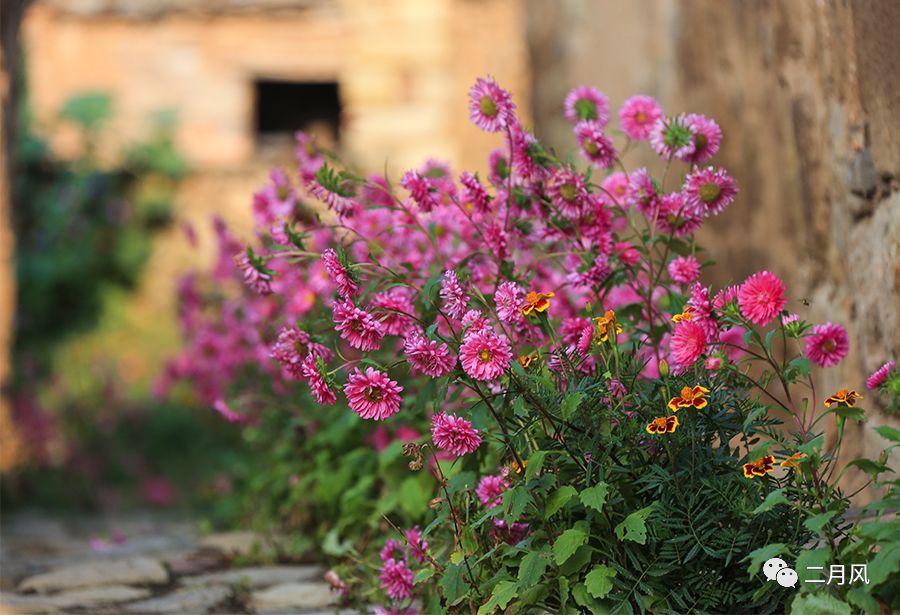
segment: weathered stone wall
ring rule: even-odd
[[[819,374],[819,398],[840,387],[863,389],[866,375],[885,360],[900,358],[900,26],[900,3],[890,0],[824,1],[661,0],[621,1],[568,0],[554,4],[530,0],[530,39],[534,65],[535,119],[550,142],[571,144],[567,125],[557,119],[566,89],[578,81],[594,84],[608,92],[614,105],[633,92],[658,96],[668,111],[698,111],[717,118],[726,134],[718,162],[734,173],[742,189],[737,202],[704,230],[700,239],[720,265],[710,283],[737,281],[754,271],[765,267],[786,278],[792,299],[789,307],[812,322],[833,321],[847,325],[852,341],[851,355],[840,367]],[[887,443],[871,430],[872,424],[897,423],[897,419],[878,412],[880,402],[868,393],[864,404],[872,416],[868,426],[849,430],[846,455],[875,454]]]

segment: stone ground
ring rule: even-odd
[[[318,614],[335,613],[334,595],[323,580],[324,569],[317,565],[241,565],[255,555],[272,548],[272,540],[246,531],[201,536],[193,525],[181,520],[150,515],[124,518],[63,519],[34,514],[4,516],[0,544],[0,615],[35,613],[107,614],[178,613],[255,613],[273,615],[277,613]]]

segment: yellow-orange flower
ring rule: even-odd
[[[743,475],[748,478],[761,477],[773,471],[773,465],[775,461],[774,456],[768,455],[757,460],[743,465]]]
[[[803,453],[798,453],[793,454],[789,457],[781,461],[779,465],[783,467],[790,467],[795,469],[799,467],[798,462],[803,459],[807,457],[807,455]]]
[[[534,353],[530,355],[522,355],[518,357],[518,361],[520,365],[524,368],[528,368],[530,365],[539,360],[539,353]]]
[[[673,416],[656,418],[646,425],[646,431],[651,434],[673,433],[675,431],[679,424],[677,417]]]
[[[857,399],[864,397],[855,391],[846,389],[842,389],[833,394],[824,401],[825,406],[830,408],[832,405],[837,404],[843,405],[849,407],[853,407]]]
[[[546,293],[542,293],[531,291],[526,296],[526,304],[521,307],[521,312],[523,316],[528,316],[535,312],[541,313],[547,310],[550,305],[550,301],[556,294],[552,292]]]
[[[511,472],[517,475],[521,474],[525,469],[527,465],[527,460],[523,460],[521,464],[514,460],[510,463],[509,468]]]
[[[593,318],[597,325],[597,332],[600,343],[608,341],[611,330],[615,332],[618,336],[622,331],[622,326],[617,323],[615,312],[612,310],[607,310],[602,317],[597,317]]]
[[[694,308],[687,306],[682,313],[673,315],[672,322],[676,324],[683,321],[692,321],[693,319]]]
[[[672,398],[668,404],[668,408],[675,412],[684,407],[694,407],[698,409],[704,408],[709,403],[705,396],[710,392],[707,388],[697,385],[692,388],[688,387],[682,388],[680,395]]]

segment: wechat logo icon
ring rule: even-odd
[[[795,587],[798,580],[798,576],[795,570],[789,567],[785,561],[779,558],[771,558],[764,563],[763,567],[763,571],[768,581],[775,581],[783,587]]]

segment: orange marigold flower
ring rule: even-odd
[[[523,368],[527,368],[539,359],[539,353],[534,353],[530,355],[522,355],[518,357],[518,362]]]
[[[706,396],[709,392],[708,388],[699,385],[692,387],[687,387],[682,388],[680,395],[672,398],[668,404],[668,408],[675,412],[684,407],[693,407],[701,409],[707,406],[708,402]]]
[[[542,293],[531,291],[526,296],[526,304],[521,307],[521,314],[524,316],[528,316],[535,312],[541,313],[547,310],[550,305],[550,301],[556,294],[552,292]]]
[[[853,407],[857,399],[864,397],[855,391],[846,389],[842,389],[833,394],[824,401],[825,406],[830,408],[832,405],[837,404],[849,407]]]
[[[646,431],[651,434],[673,433],[675,431],[679,424],[677,417],[673,416],[656,418],[646,425]]]
[[[781,461],[779,465],[783,467],[790,467],[795,469],[799,467],[798,462],[803,459],[807,457],[807,455],[803,453],[798,453],[793,454],[789,457]]]
[[[513,460],[509,466],[509,470],[513,473],[517,475],[521,474],[526,468],[527,464],[527,460],[522,460],[521,466],[517,461]]]
[[[676,324],[683,321],[692,321],[693,319],[694,308],[689,306],[684,309],[683,313],[673,315],[672,322]]]
[[[743,475],[748,478],[758,477],[762,477],[773,471],[773,465],[775,461],[774,456],[768,455],[757,460],[743,465]]]
[[[614,330],[617,335],[622,332],[622,326],[617,323],[615,312],[612,310],[607,310],[602,317],[596,317],[592,319],[597,323],[597,331],[600,343],[608,341],[610,332]]]

